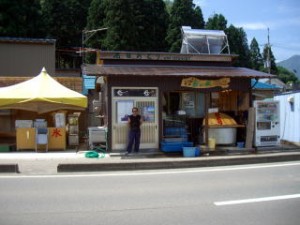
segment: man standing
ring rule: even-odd
[[[134,143],[134,152],[138,153],[139,152],[140,140],[141,132],[140,127],[143,121],[142,122],[142,117],[139,115],[137,107],[133,107],[132,110],[132,116],[131,114],[128,118],[129,130],[129,139],[127,149],[127,154],[131,153],[133,145]]]

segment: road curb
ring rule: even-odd
[[[202,167],[207,167],[224,166],[235,165],[250,164],[267,163],[289,161],[296,161],[300,160],[300,153],[294,153],[296,154],[262,155],[236,156],[231,157],[229,156],[217,158],[202,157],[194,158],[185,158],[169,161],[171,160],[160,160],[138,161],[119,162],[93,163],[62,163],[58,164],[57,168],[57,172],[85,172],[108,171],[117,171],[140,170],[163,169],[185,168]]]
[[[19,173],[19,171],[18,164],[0,164],[0,173]]]

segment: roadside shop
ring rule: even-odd
[[[236,146],[237,142],[245,142],[247,129],[248,111],[252,104],[252,88],[251,79],[257,80],[261,78],[271,78],[273,75],[245,68],[234,67],[233,63],[237,56],[229,54],[212,54],[140,52],[99,51],[97,64],[83,64],[82,73],[88,76],[95,76],[97,87],[94,91],[99,91],[99,99],[95,99],[98,108],[100,107],[99,113],[108,129],[107,143],[111,152],[125,150],[127,142],[127,129],[126,118],[130,114],[133,106],[138,107],[140,112],[144,119],[142,127],[141,149],[160,149],[167,152],[173,151],[174,143],[183,144],[187,142],[194,146],[204,144],[208,145],[209,138],[213,137],[216,145],[227,145]],[[173,143],[166,146],[165,143]]]

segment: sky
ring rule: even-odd
[[[227,28],[232,24],[236,27],[242,27],[246,33],[249,45],[252,39],[255,37],[259,45],[261,52],[263,51],[264,45],[268,43],[268,27],[269,29],[269,35],[271,48],[277,62],[285,60],[295,55],[300,55],[300,0],[194,0],[194,4],[200,6],[205,20],[206,21],[215,14],[222,14],[227,21]]]

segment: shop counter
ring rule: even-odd
[[[48,127],[49,139],[49,144],[48,146],[49,150],[54,149],[61,149],[65,150],[66,148],[66,129],[64,128],[58,128],[50,127],[49,129]]]
[[[35,149],[36,137],[36,132],[35,128],[17,128],[16,131],[16,141],[17,147],[16,145],[17,150]],[[66,148],[66,130],[65,128],[61,128],[49,127],[48,130],[48,150],[54,150],[58,149],[65,150]]]
[[[244,125],[240,125],[230,116],[226,114],[218,112],[212,112],[208,114],[208,124],[204,124],[207,122],[204,119],[203,122],[204,131],[207,127],[208,131],[208,138],[211,138],[215,140],[215,144],[226,145],[235,145],[236,143],[237,132],[237,128],[244,127]]]
[[[17,128],[16,131],[16,149],[19,150],[31,149],[35,149],[35,128]]]

